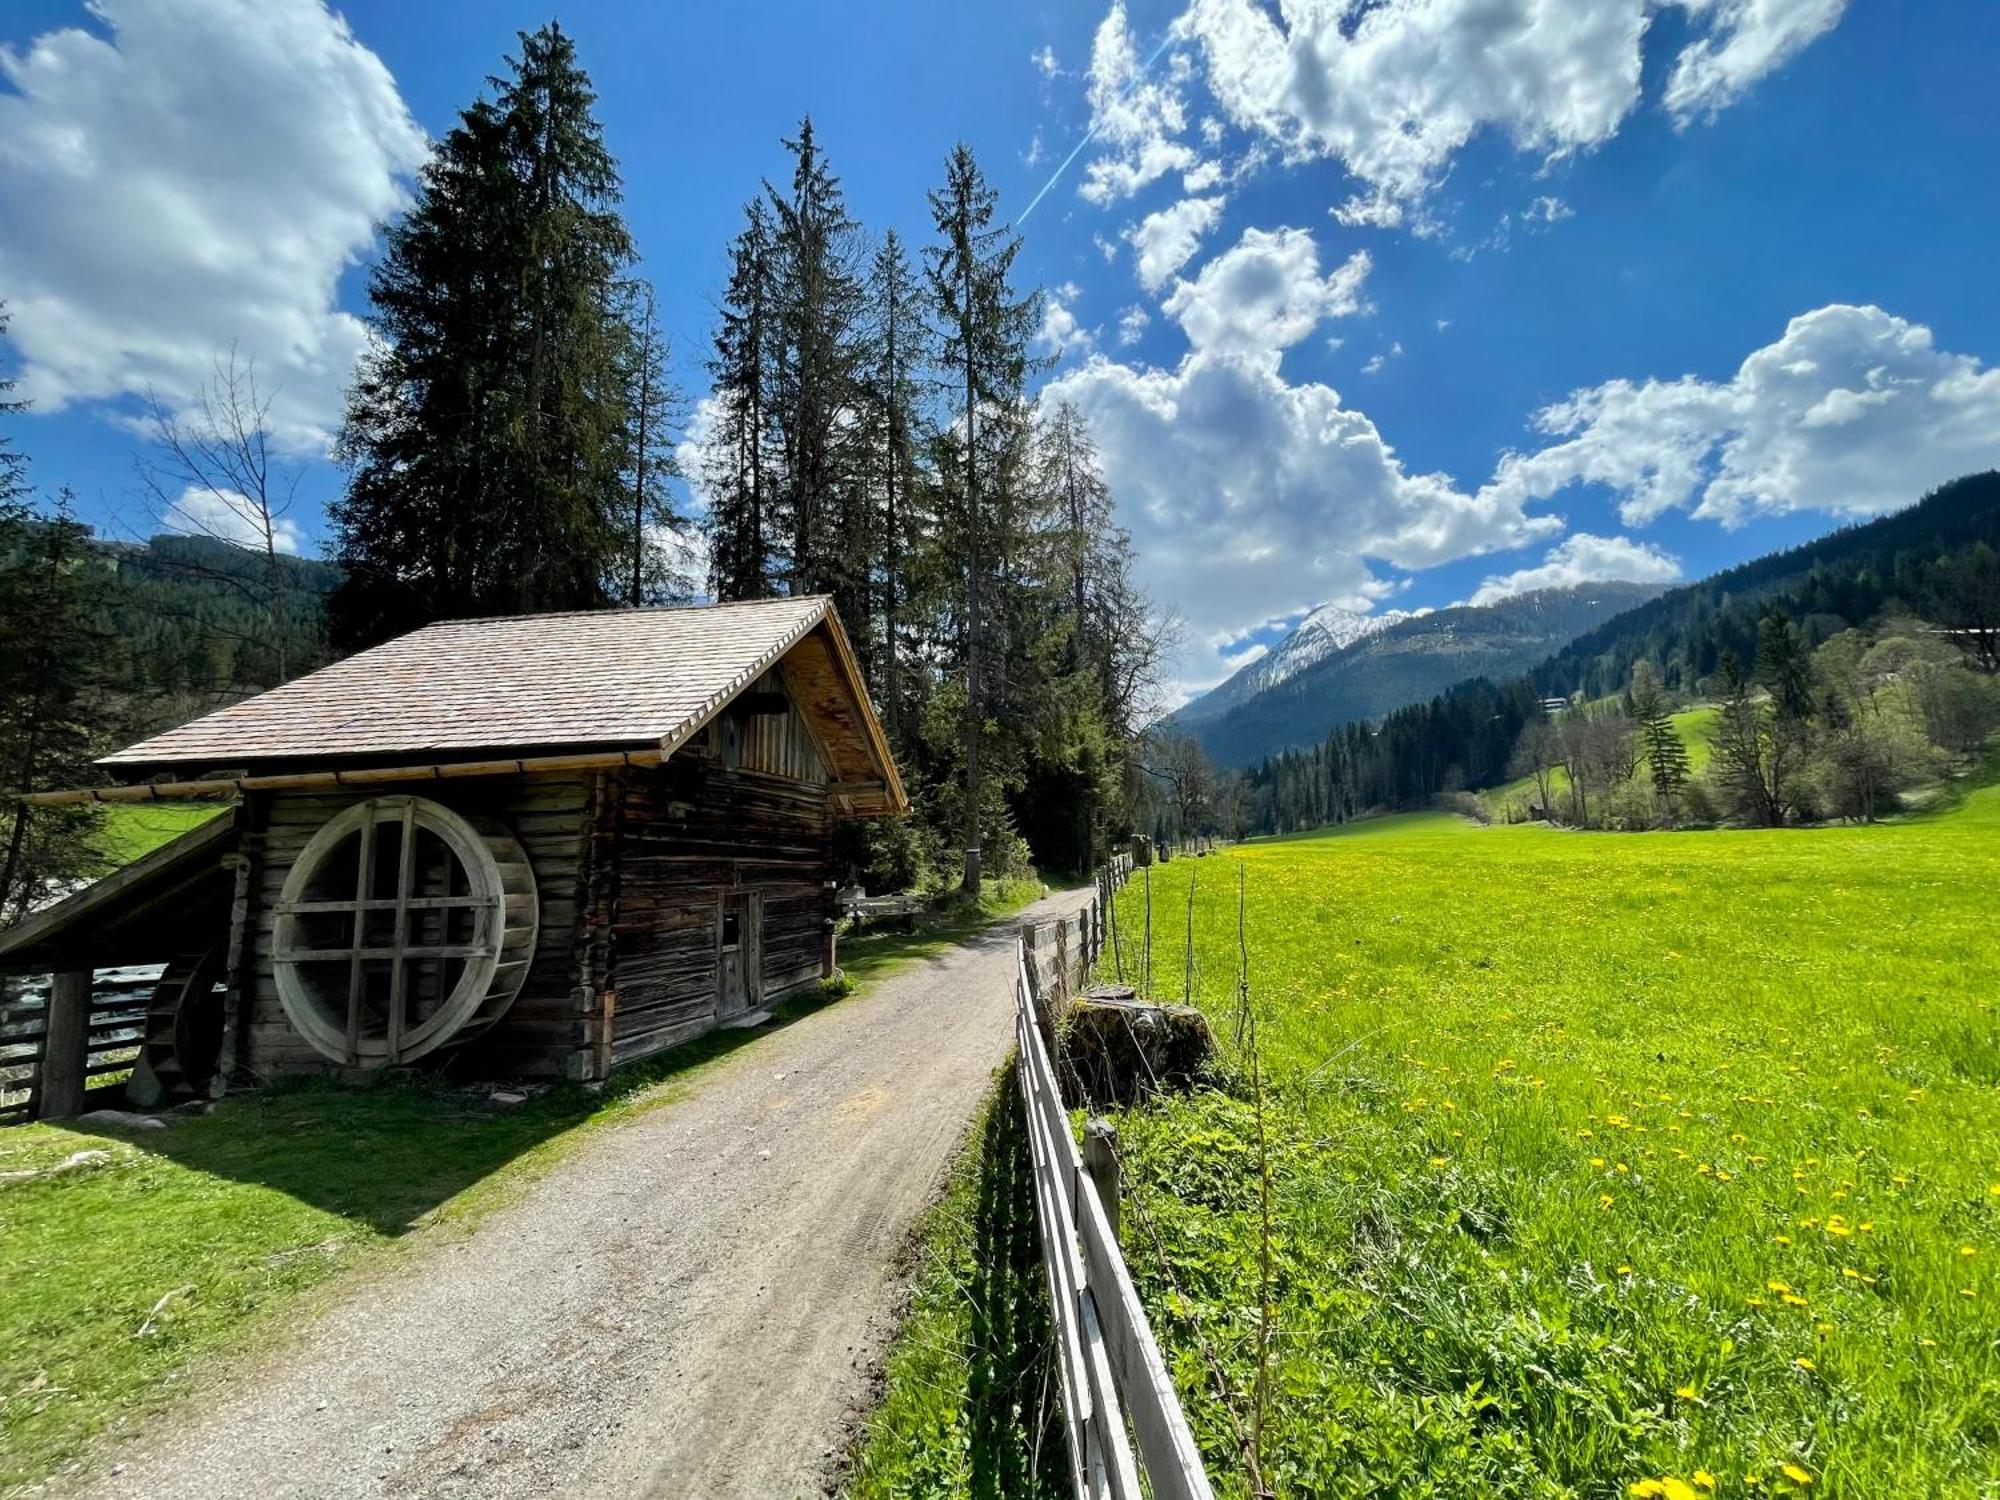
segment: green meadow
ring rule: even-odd
[[[1279,1495],[1621,1497],[2000,1494],[2000,788],[1984,788],[1938,816],[1871,827],[1596,835],[1419,814],[1247,846],[1150,872],[1156,996],[1180,999],[1191,881],[1196,995],[1222,1042],[1216,1086],[1118,1114],[1127,1164],[1126,1251],[1221,1491],[1247,1494],[1237,1433],[1251,1428],[1259,1337],[1262,1162],[1274,1193],[1265,1483]],[[1261,1158],[1236,1003],[1239,868],[1269,1144]],[[1119,897],[1127,943],[1144,928],[1145,881]]]

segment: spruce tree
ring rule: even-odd
[[[729,250],[730,269],[709,367],[717,417],[704,460],[711,558],[710,589],[719,601],[761,598],[772,592],[772,548],[769,494],[768,415],[768,372],[774,340],[771,305],[773,247],[770,217],[762,199],[754,199],[745,207],[745,223]]]
[[[686,400],[669,373],[670,344],[658,323],[653,286],[640,280],[624,288],[626,339],[622,368],[628,423],[627,496],[620,583],[623,602],[632,606],[684,600],[693,586],[683,567],[691,525],[677,510],[669,481],[682,477],[675,449]]]
[[[788,192],[766,185],[773,221],[773,286],[778,338],[772,387],[772,417],[783,456],[779,508],[788,543],[790,593],[832,593],[852,632],[866,635],[862,568],[870,528],[857,491],[852,416],[856,395],[864,291],[856,266],[857,227],[847,214],[842,188],[817,143],[810,117],[802,120],[797,138],[783,142],[795,162]]]
[[[887,231],[872,261],[868,283],[870,344],[863,374],[880,496],[877,555],[873,560],[880,611],[881,652],[876,685],[892,743],[901,743],[904,685],[900,669],[910,554],[921,544],[924,526],[918,495],[916,461],[921,415],[918,380],[928,358],[928,333],[921,289],[895,230]]]
[[[1630,716],[1638,725],[1641,745],[1659,801],[1669,823],[1677,819],[1679,801],[1685,790],[1690,771],[1686,748],[1672,723],[1668,703],[1652,664],[1644,659],[1636,663],[1628,693]]]
[[[947,162],[946,186],[929,194],[933,220],[941,242],[927,251],[927,268],[941,336],[940,362],[955,397],[959,530],[963,551],[963,624],[960,631],[964,675],[963,770],[964,891],[976,897],[981,886],[981,834],[985,800],[980,753],[985,713],[983,669],[988,622],[983,613],[987,532],[991,530],[995,487],[989,469],[997,458],[985,431],[990,418],[1002,427],[1017,408],[1028,367],[1027,344],[1039,298],[1016,298],[1008,280],[1020,244],[1008,227],[995,223],[998,195],[983,176],[969,147],[960,143]]]
[[[26,458],[14,448],[10,434],[0,431],[0,520],[19,516],[12,510],[27,493]],[[17,383],[11,378],[0,374],[0,418],[15,416],[27,410],[27,402],[10,397]],[[10,317],[5,302],[0,300],[0,347],[4,347]]]
[[[618,211],[620,177],[592,113],[594,96],[569,39],[553,23],[521,38],[521,54],[434,148],[410,210],[385,232],[385,252],[370,281],[374,343],[351,388],[340,450],[352,469],[348,493],[331,508],[338,554],[350,577],[333,604],[336,634],[347,644],[360,644],[440,617],[598,606],[622,556],[631,414],[619,365],[628,340],[616,293],[634,248]]]
[[[75,519],[67,490],[47,514],[33,515],[22,501],[16,477],[16,495],[0,518],[0,805],[5,805],[4,849],[0,849],[0,924],[17,921],[43,900],[90,871],[99,857],[91,841],[102,814],[93,804],[37,808],[13,799],[20,794],[88,784],[104,711],[100,675],[109,644],[98,623],[98,593],[105,574],[89,557],[89,528]]]

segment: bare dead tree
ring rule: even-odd
[[[234,589],[268,617],[278,680],[289,678],[286,577],[279,546],[305,470],[303,465],[285,462],[274,454],[270,426],[271,393],[260,387],[252,360],[240,359],[234,342],[215,355],[212,376],[177,412],[149,392],[149,427],[157,455],[136,461],[139,480],[161,528],[199,535],[264,554],[266,564],[261,584],[221,570],[199,570],[202,576]]]

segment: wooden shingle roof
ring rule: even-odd
[[[837,719],[855,754],[841,759],[881,763],[873,773],[895,787],[895,772],[831,602],[816,595],[717,605],[562,613],[450,621],[431,625],[106,757],[99,764],[129,774],[390,761],[445,761],[498,750],[675,748],[795,648],[806,648],[794,667],[816,685],[819,712]]]

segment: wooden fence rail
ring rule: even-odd
[[[1023,927],[1017,965],[1017,1074],[1026,1118],[1042,1251],[1055,1330],[1073,1491],[1078,1500],[1214,1500],[1211,1486],[1121,1252],[1114,1223],[1077,1146],[1043,1035],[1044,1017],[1052,1020],[1106,943],[1108,903],[1131,869],[1129,856],[1120,856],[1100,875],[1098,895],[1076,918]]]
[[[102,976],[92,988],[83,1020],[81,1081],[86,1089],[95,1078],[131,1069],[138,1056],[153,979],[122,974]],[[43,1113],[42,1087],[48,1048],[49,996],[39,994],[0,1003],[0,1125],[29,1122]]]

